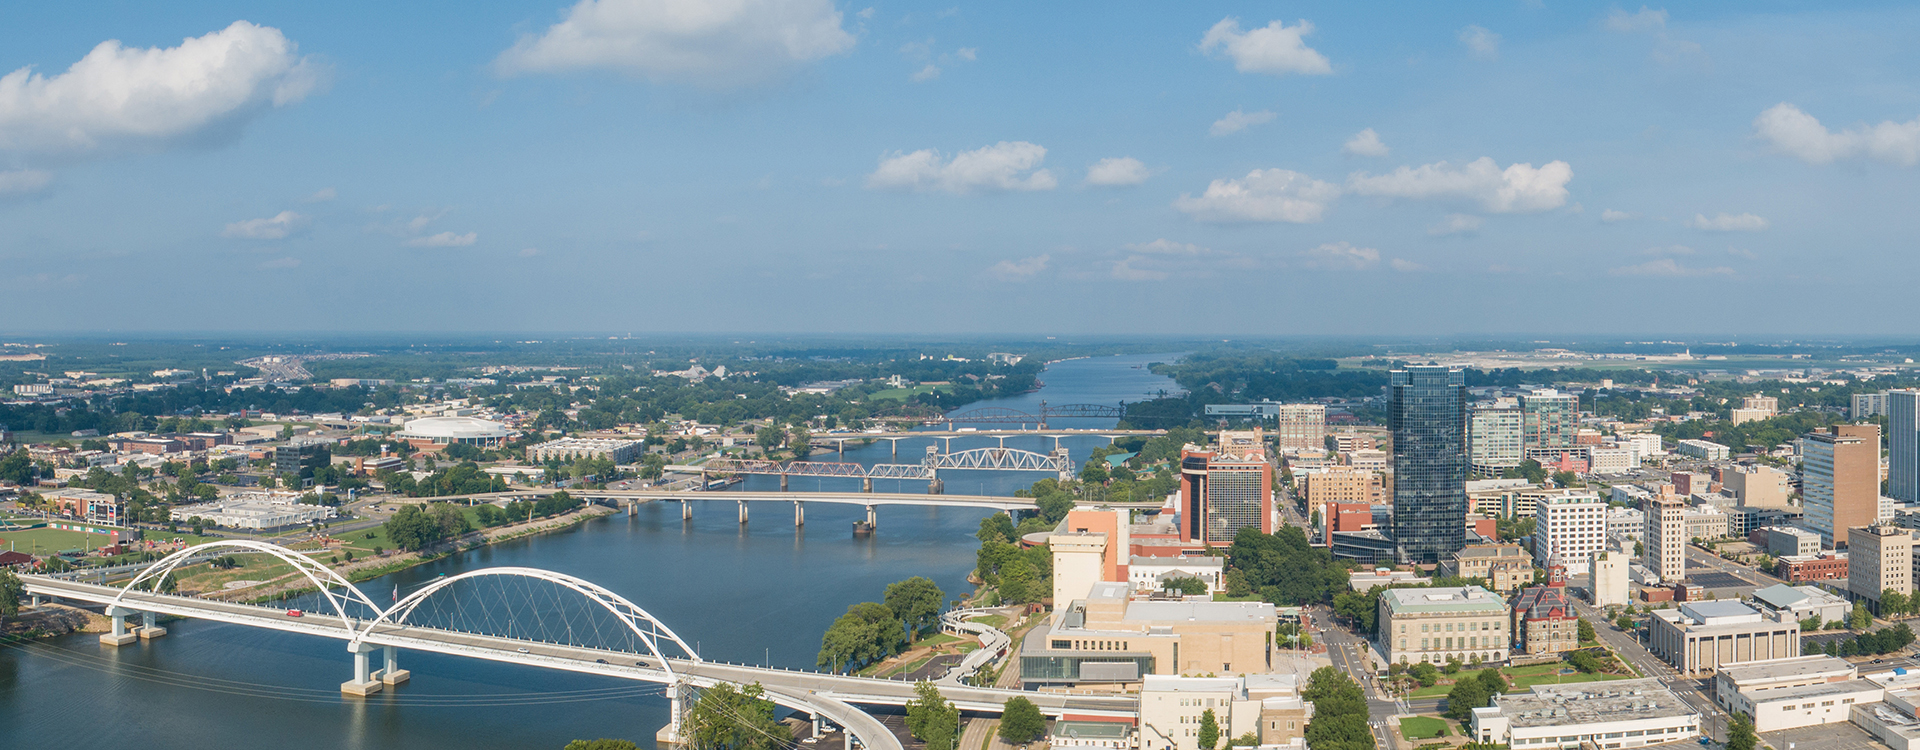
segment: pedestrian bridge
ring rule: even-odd
[[[411,676],[397,664],[399,650],[421,651],[668,685],[672,719],[660,735],[672,742],[688,706],[683,693],[720,684],[762,684],[768,700],[848,729],[848,738],[872,750],[902,750],[887,727],[855,705],[902,706],[916,696],[911,682],[708,661],[669,627],[627,598],[578,577],[528,567],[483,568],[437,579],[383,606],[330,568],[298,552],[263,542],[225,539],[180,550],[154,563],[119,587],[22,574],[27,594],[105,606],[114,630],[99,637],[104,645],[124,646],[167,634],[157,623],[160,616],[200,619],[342,641],[353,661],[353,678],[342,684],[343,695],[362,696],[401,685]],[[266,606],[178,593],[170,582],[179,568],[208,554],[269,554],[307,580],[313,590],[294,602]],[[1139,701],[1131,696],[1038,693],[943,684],[942,694],[962,710],[996,715],[1009,697],[1025,696],[1046,712],[1137,717]],[[299,616],[290,615],[289,605],[307,607]]]

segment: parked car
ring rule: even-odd
[[[303,611],[296,609],[288,609],[285,614],[289,617],[301,617],[304,615]]]

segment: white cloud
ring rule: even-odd
[[[1608,223],[1614,223],[1634,219],[1634,215],[1627,212],[1610,209],[1604,209],[1601,215],[1601,221]]]
[[[1236,109],[1213,123],[1208,133],[1213,136],[1223,136],[1238,132],[1250,126],[1269,122],[1276,118],[1276,114],[1270,111],[1260,111],[1248,113]]]
[[[461,247],[474,245],[477,240],[477,232],[471,232],[463,234],[447,231],[432,235],[408,240],[405,244],[411,247]]]
[[[313,203],[332,201],[337,197],[337,191],[331,187],[327,187],[315,192],[306,198],[304,202]]]
[[[1324,270],[1365,270],[1378,264],[1380,251],[1371,248],[1357,247],[1343,241],[1324,244],[1300,253],[1301,263],[1308,268]]]
[[[1444,161],[1413,168],[1403,166],[1390,173],[1378,176],[1356,173],[1348,179],[1348,189],[1355,194],[1411,198],[1451,198],[1475,201],[1488,211],[1496,213],[1537,212],[1556,208],[1565,204],[1568,193],[1565,185],[1573,178],[1570,166],[1565,161],[1555,161],[1538,168],[1529,163],[1517,163],[1502,169],[1488,156],[1456,167]]]
[[[1458,38],[1468,49],[1470,55],[1476,59],[1491,60],[1497,59],[1501,35],[1478,25],[1469,25],[1460,32]]]
[[[256,239],[283,239],[306,225],[308,218],[292,211],[283,211],[272,217],[246,220],[227,224],[220,235],[229,238]]]
[[[1245,178],[1214,180],[1200,197],[1182,194],[1173,204],[1175,208],[1200,221],[1217,222],[1275,222],[1312,223],[1321,220],[1328,203],[1341,195],[1339,187],[1289,169],[1252,170]]]
[[[1371,127],[1358,132],[1343,145],[1342,152],[1351,155],[1377,157],[1383,157],[1389,154],[1390,150],[1388,146],[1381,141],[1378,134]]]
[[[1027,280],[1049,267],[1050,257],[1049,253],[1017,260],[1003,260],[990,267],[986,273],[1001,280],[1012,281]]]
[[[1770,108],[1757,117],[1753,124],[1757,136],[1771,144],[1775,149],[1814,164],[1823,164],[1842,159],[1868,157],[1904,166],[1913,166],[1920,161],[1920,117],[1903,123],[1887,120],[1875,125],[1858,125],[1837,133],[1831,131],[1815,118],[1789,103],[1782,103]]]
[[[1128,249],[1138,253],[1165,255],[1176,255],[1195,256],[1211,254],[1211,250],[1207,248],[1188,243],[1180,243],[1162,238],[1150,242],[1125,245]]]
[[[1483,221],[1481,217],[1459,213],[1447,215],[1440,223],[1428,228],[1428,234],[1432,236],[1467,235],[1475,233],[1481,228]]]
[[[1644,5],[1638,12],[1629,14],[1624,9],[1613,8],[1604,24],[1607,29],[1618,32],[1632,32],[1664,29],[1669,16],[1666,10],[1652,10]]]
[[[940,68],[930,62],[920,70],[909,77],[915,82],[924,82],[938,78],[941,72]]]
[[[1721,213],[1711,218],[1699,213],[1687,225],[1693,228],[1711,231],[1759,231],[1767,229],[1770,225],[1768,221],[1762,217],[1749,213],[1734,215]]]
[[[977,190],[1033,191],[1053,189],[1058,183],[1049,171],[1039,167],[1046,154],[1046,148],[1025,141],[1003,142],[994,145],[956,154],[950,160],[930,149],[883,157],[876,171],[867,177],[866,184],[869,189],[891,189],[921,192],[938,191],[964,194]]]
[[[614,70],[659,81],[684,81],[725,86],[772,78],[796,66],[847,52],[855,45],[855,37],[842,28],[842,15],[830,0],[582,0],[566,11],[564,19],[538,35],[526,35],[496,59],[497,70],[506,75],[590,69]]]
[[[48,77],[25,66],[0,78],[0,149],[49,153],[85,153],[117,147],[156,144],[205,132],[214,126],[266,108],[297,103],[316,88],[324,77],[320,67],[295,54],[296,46],[277,29],[238,21],[224,29],[186,40],[172,48],[125,48],[116,40],[103,41],[63,73]]]
[[[1701,268],[1685,267],[1672,258],[1663,258],[1635,265],[1614,268],[1609,271],[1612,275],[1633,276],[1677,277],[1720,275],[1733,275],[1735,270],[1724,266]]]
[[[1211,27],[1200,44],[1201,51],[1212,54],[1218,50],[1233,60],[1238,71],[1248,73],[1325,75],[1332,72],[1328,58],[1303,44],[1302,37],[1313,31],[1313,25],[1303,19],[1292,28],[1277,20],[1266,26],[1242,32],[1237,18],[1228,17]]]
[[[44,190],[51,182],[52,174],[46,171],[30,169],[20,169],[18,170],[0,171],[0,197],[30,194]]]
[[[959,48],[955,53],[957,57],[969,62],[977,60],[977,56],[978,48]]]
[[[1394,270],[1404,272],[1419,272],[1429,270],[1429,268],[1422,264],[1408,260],[1399,258],[1395,258],[1390,260],[1390,265]]]
[[[288,269],[295,268],[301,265],[302,261],[296,258],[288,257],[263,262],[257,265],[261,269]]]
[[[1090,167],[1084,183],[1095,186],[1130,186],[1144,183],[1149,178],[1149,172],[1143,162],[1131,157],[1103,158]]]
[[[1113,278],[1126,281],[1155,281],[1167,279],[1169,275],[1166,271],[1146,268],[1135,268],[1134,264],[1149,260],[1143,256],[1135,255],[1113,262],[1109,272]]]

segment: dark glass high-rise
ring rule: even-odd
[[[1437,365],[1409,366],[1390,372],[1388,418],[1393,441],[1394,473],[1394,533],[1396,556],[1402,563],[1437,563],[1465,546],[1467,456],[1464,432],[1464,374],[1459,370]]]

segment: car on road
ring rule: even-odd
[[[525,654],[529,653],[528,648],[521,647],[516,650],[520,653]]]
[[[285,613],[286,616],[291,617],[303,617],[304,614],[302,610],[296,609],[288,609]]]

